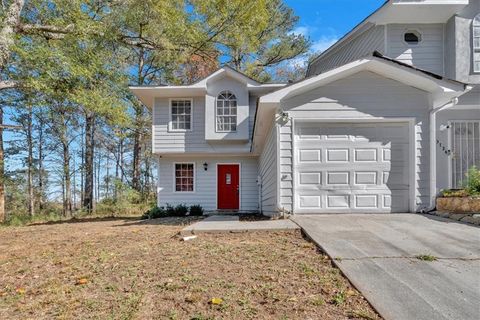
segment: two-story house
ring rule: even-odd
[[[480,0],[389,0],[331,47],[311,62],[304,80],[290,84],[261,84],[226,66],[200,81],[188,86],[131,87],[132,92],[153,112],[153,152],[158,158],[158,204],[200,204],[208,211],[227,210],[258,211],[271,216],[283,212],[297,213],[388,212],[413,212],[433,209],[436,195],[441,189],[459,187],[469,166],[480,164]]]

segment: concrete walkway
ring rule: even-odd
[[[246,222],[240,221],[238,216],[227,216],[217,215],[208,217],[201,221],[186,227],[181,231],[181,235],[187,235],[203,233],[228,232],[237,232],[260,231],[268,231],[291,230],[300,229],[298,225],[288,219],[278,220],[247,221]]]
[[[436,320],[449,319],[476,320],[480,319],[480,227],[474,226],[434,216],[413,214],[347,214],[336,215],[294,216],[293,220],[333,259],[335,263],[385,319],[409,320],[414,319]],[[429,262],[418,259],[417,255],[425,255],[436,257],[436,261]]]

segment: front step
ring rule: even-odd
[[[216,210],[212,211],[209,211],[205,212],[205,215],[210,216],[222,215],[225,216],[236,215],[234,216],[241,215],[252,215],[259,214],[259,212],[257,211],[249,211],[231,210]]]

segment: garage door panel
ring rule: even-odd
[[[366,124],[319,124],[302,125],[297,127],[296,142],[296,157],[297,161],[295,166],[296,180],[295,184],[297,209],[301,212],[401,212],[408,211],[409,201],[409,168],[408,163],[409,159],[408,128],[407,124],[370,123]]]

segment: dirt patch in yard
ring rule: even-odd
[[[134,319],[326,319],[379,318],[366,301],[331,264],[330,260],[318,252],[315,246],[304,239],[299,231],[281,232],[202,235],[192,241],[182,242],[177,235],[186,221],[177,217],[142,222],[129,220],[65,223],[20,227],[0,228],[0,319],[47,319],[56,318],[79,319],[95,318]]]

